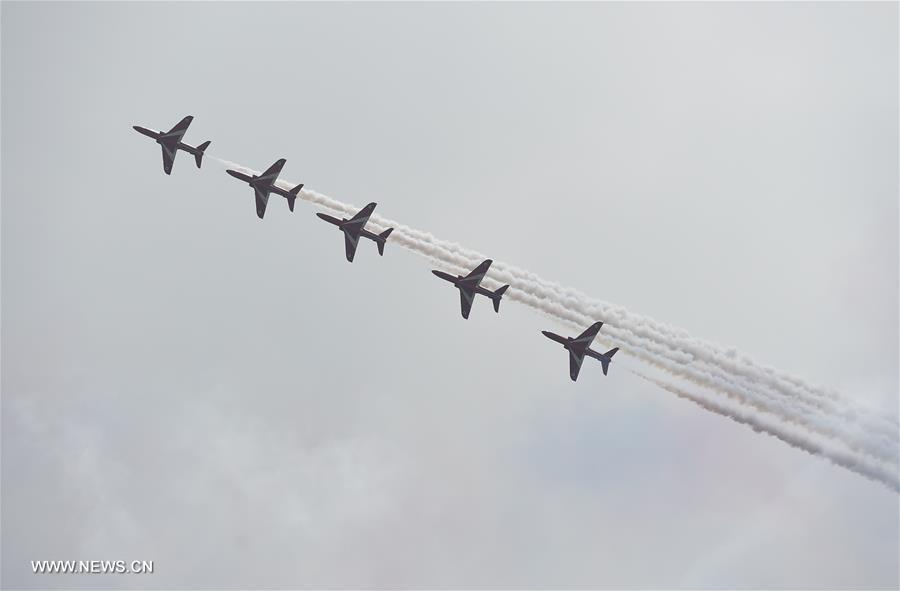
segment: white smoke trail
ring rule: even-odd
[[[766,424],[759,412],[775,416],[783,426],[769,432],[792,445],[829,458],[836,463],[897,489],[900,448],[897,420],[854,405],[835,392],[819,388],[793,376],[759,364],[736,351],[697,339],[685,331],[630,312],[619,306],[592,299],[581,293],[544,280],[532,273],[495,261],[486,280],[512,285],[505,296],[580,330],[597,319],[606,322],[599,341],[623,345],[624,352],[673,375],[724,395],[734,401],[751,408],[735,412],[726,403],[706,400],[703,407],[748,425],[749,415]],[[439,263],[449,270],[466,273],[486,256],[374,214],[369,221],[376,231],[394,227],[390,241]],[[305,188],[298,197],[338,214],[351,215],[359,209]],[[831,440],[846,451],[832,451],[797,431],[798,427]],[[213,157],[224,165],[251,174],[260,173],[234,163]],[[893,469],[872,470],[872,459],[878,465],[889,464]],[[278,180],[278,186],[289,190],[294,184]]]
[[[681,389],[668,382],[648,376],[630,369],[633,374],[654,384],[709,411],[725,416],[736,422],[747,425],[755,431],[767,433],[792,446],[812,454],[824,457],[833,463],[858,473],[870,479],[886,484],[899,493],[900,487],[895,471],[881,463],[873,460],[861,460],[853,454],[845,451],[827,441],[792,431],[778,421],[745,409],[736,404],[713,400],[711,397]]]

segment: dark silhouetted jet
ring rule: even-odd
[[[510,285],[505,285],[492,292],[479,286],[493,261],[485,260],[466,276],[454,276],[439,270],[433,270],[432,273],[438,277],[454,284],[460,291],[461,312],[464,319],[468,318],[476,294],[482,294],[492,299],[495,312],[499,312],[499,307],[502,296]]]
[[[379,254],[383,256],[384,246],[388,237],[394,229],[389,228],[380,234],[375,234],[363,229],[377,204],[373,202],[367,205],[350,219],[338,219],[325,213],[317,213],[317,216],[326,221],[337,226],[344,233],[346,257],[349,262],[353,261],[359,238],[366,237],[376,242]]]
[[[572,381],[576,381],[585,355],[598,359],[602,365],[603,374],[607,375],[609,364],[613,356],[619,349],[614,348],[604,353],[600,353],[591,349],[590,345],[602,326],[603,322],[596,322],[577,337],[565,337],[546,331],[541,331],[545,336],[563,345],[569,351],[570,367],[570,376]]]
[[[139,126],[132,126],[135,130],[144,135],[153,138],[161,146],[164,172],[170,175],[177,150],[185,151],[194,155],[198,169],[200,168],[204,152],[211,142],[207,141],[195,147],[182,143],[181,140],[192,121],[193,116],[187,116],[167,132],[155,131]]]
[[[304,185],[302,183],[287,191],[276,186],[275,183],[286,161],[285,159],[279,159],[259,176],[253,176],[234,170],[225,170],[229,175],[247,183],[254,189],[257,215],[263,220],[270,192],[275,193],[286,198],[291,212],[293,212],[296,199],[300,191]]]

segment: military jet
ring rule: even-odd
[[[464,319],[468,318],[476,294],[482,294],[492,299],[495,312],[499,312],[499,307],[502,296],[510,285],[505,285],[492,292],[479,286],[493,261],[489,259],[484,261],[466,276],[454,276],[440,270],[433,270],[432,273],[438,277],[454,284],[460,291],[461,314]]]
[[[602,365],[603,374],[607,375],[609,364],[613,356],[619,349],[614,348],[604,353],[600,353],[591,349],[590,345],[602,326],[603,322],[596,322],[577,337],[563,337],[548,331],[541,331],[545,336],[563,345],[569,352],[570,368],[570,376],[572,381],[576,381],[585,355],[592,357],[600,361]]]
[[[195,147],[182,143],[181,140],[192,121],[193,116],[187,116],[167,132],[155,131],[139,126],[132,126],[135,130],[144,135],[153,138],[161,146],[164,172],[170,175],[177,150],[185,151],[194,155],[197,167],[200,168],[204,152],[211,142],[207,141]]]
[[[253,176],[234,170],[225,170],[229,175],[247,183],[254,189],[257,215],[263,220],[270,192],[275,193],[286,198],[291,212],[293,212],[296,199],[300,191],[304,185],[302,183],[287,191],[276,186],[275,183],[286,161],[284,158],[278,160],[259,176]]]
[[[350,219],[338,219],[325,213],[317,213],[318,217],[338,227],[344,233],[346,257],[349,262],[353,261],[359,238],[366,237],[376,242],[379,254],[383,256],[384,246],[388,237],[394,229],[390,228],[377,235],[364,229],[364,227],[375,208],[377,204],[373,202],[367,205]]]

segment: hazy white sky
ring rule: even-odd
[[[27,4],[2,2],[2,582],[3,588],[96,587],[899,587],[898,496],[885,488],[684,402],[613,365],[607,378],[589,360],[573,385],[564,352],[538,333],[556,324],[509,302],[497,316],[483,299],[466,322],[459,317],[458,296],[417,257],[388,243],[383,259],[368,242],[347,265],[340,235],[303,202],[292,215],[273,197],[264,221],[256,219],[251,192],[209,159],[200,171],[181,153],[169,178],[162,173],[159,148],[130,127],[168,128],[188,113],[196,116],[185,142],[213,141],[209,153],[258,169],[287,157],[283,177],[357,205],[376,200],[382,214],[686,329],[869,404],[896,411],[898,391],[898,6],[894,3],[629,4]],[[32,576],[30,559],[153,559],[153,576]]]

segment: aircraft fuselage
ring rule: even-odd
[[[600,359],[601,357],[605,357],[603,353],[591,349],[589,345],[585,344],[577,343],[577,339],[573,337],[565,337],[546,331],[542,331],[544,335],[558,343],[566,349],[582,355],[586,355]]]
[[[133,126],[133,129],[146,136],[155,139],[160,144],[160,138],[163,133],[155,131],[139,126]]]
[[[254,188],[269,192],[278,192],[274,190],[277,189],[276,185],[265,180],[263,180],[258,176],[254,175],[248,182],[249,185]]]
[[[156,143],[162,146],[165,146],[171,149],[181,149],[195,155],[197,148],[184,143],[179,139],[172,137],[166,137],[166,134],[138,126],[133,126],[134,129],[140,133],[155,140]]]
[[[470,291],[490,297],[494,293],[479,285],[471,286],[471,281],[466,282],[466,277],[461,275],[454,276],[441,271],[433,271],[433,274],[451,283],[460,290]]]
[[[442,279],[451,283],[458,289],[463,289],[467,291],[473,291],[488,296],[493,294],[489,291],[477,284],[473,286],[471,281],[466,281],[466,275],[458,275],[455,277],[449,273],[445,273],[442,271],[433,271],[431,272]]]

